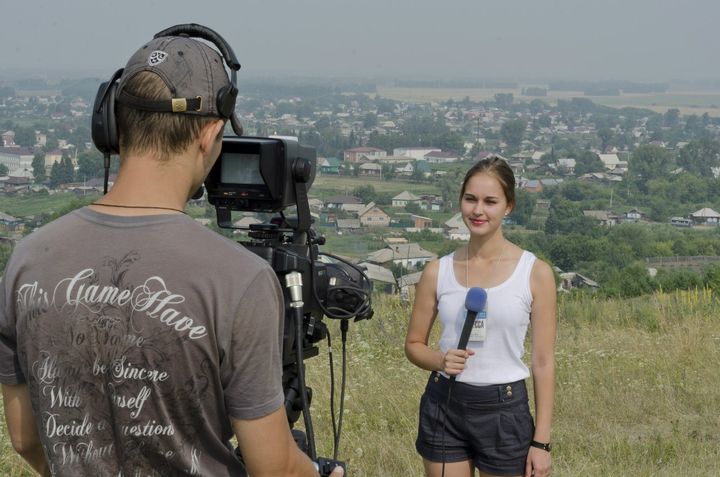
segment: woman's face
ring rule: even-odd
[[[501,183],[493,174],[481,172],[474,175],[468,180],[461,200],[460,207],[463,220],[472,235],[488,235],[494,232],[500,227],[505,216],[512,209],[508,203]]]

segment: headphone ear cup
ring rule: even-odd
[[[104,154],[119,154],[119,145],[115,112],[115,95],[117,87],[117,83],[114,79],[100,85],[93,108],[91,127],[91,133],[93,142],[98,150]]]
[[[216,102],[216,107],[222,118],[229,119],[234,114],[236,99],[239,90],[233,85],[228,85],[220,90],[217,95]]]

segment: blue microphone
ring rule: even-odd
[[[473,287],[468,290],[465,301],[466,315],[465,321],[461,333],[457,349],[465,350],[478,313],[483,312],[487,301],[487,293],[485,289],[478,287]],[[456,379],[457,375],[450,375],[450,382],[453,383]]]
[[[484,310],[487,300],[487,293],[485,289],[478,287],[473,287],[468,290],[465,302],[465,307],[467,311],[465,320],[458,345],[458,349],[465,350],[476,318],[478,313]]]

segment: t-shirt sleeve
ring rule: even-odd
[[[12,291],[6,276],[0,279],[0,383],[5,384],[19,384],[25,382],[25,377],[20,367],[17,346],[16,321],[12,296]]]
[[[284,301],[281,288],[275,273],[268,267],[262,269],[248,287],[242,297],[233,323],[229,354],[231,372],[224,389],[226,406],[229,414],[236,419],[256,419],[267,415],[278,409],[283,403],[281,348],[284,316]]]

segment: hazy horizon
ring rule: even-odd
[[[175,24],[193,22],[213,28],[229,42],[243,67],[239,78],[296,76],[309,78],[454,79],[488,78],[527,82],[558,79],[591,81],[620,80],[660,83],[683,81],[720,81],[720,63],[712,61],[720,43],[713,27],[720,14],[720,3],[707,0],[688,0],[682,4],[669,0],[649,0],[590,2],[579,0],[492,2],[460,0],[446,2],[374,0],[355,2],[320,0],[295,1],[289,0],[198,3],[184,0],[170,2],[129,0],[122,2],[75,0],[72,7],[49,0],[29,0],[15,3],[4,11],[0,40],[3,50],[0,79],[19,74],[106,78],[123,65],[127,58],[156,32]]]

